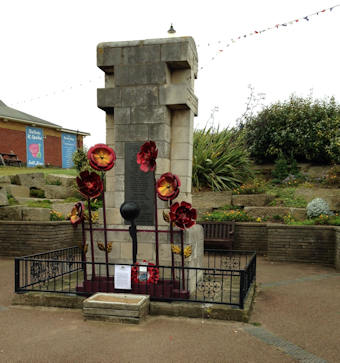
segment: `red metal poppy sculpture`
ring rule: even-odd
[[[102,181],[100,177],[97,173],[93,172],[86,171],[88,170],[81,172],[79,177],[76,178],[77,183],[79,188],[79,192],[86,197],[89,197],[90,199],[98,197],[103,191],[103,185]]]
[[[111,169],[114,165],[115,159],[116,161],[116,156],[114,150],[106,145],[104,144],[97,144],[95,145],[89,149],[87,156],[89,160],[89,162],[92,168],[99,171],[107,171]]]
[[[180,187],[181,184],[179,178],[175,175],[169,172],[162,175],[161,176],[158,180],[156,184],[156,190],[158,197],[162,200],[166,201],[175,199],[178,195],[180,191],[179,187]]]
[[[140,150],[137,154],[137,163],[140,164],[140,169],[144,172],[154,171],[156,167],[156,160],[158,153],[155,142],[151,141],[147,141],[141,146]]]
[[[195,223],[196,218],[197,220],[197,213],[196,209],[192,208],[191,204],[184,201],[182,201],[180,205],[178,202],[177,202],[171,206],[170,211],[170,220],[175,223],[175,225],[184,230],[185,228],[189,228],[193,226]]]
[[[84,204],[81,202],[77,202],[74,206],[71,211],[70,221],[73,226],[77,226],[80,222],[81,223],[84,218]]]

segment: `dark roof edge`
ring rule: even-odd
[[[58,131],[71,133],[78,134],[82,136],[90,136],[90,133],[74,130],[62,128],[61,126],[54,124],[48,123],[50,124],[40,123],[38,121],[34,121],[24,120],[18,118],[14,118],[6,116],[1,116],[0,114],[0,119],[13,121],[22,123],[27,124],[33,126],[39,126],[47,128],[51,128],[56,130]]]

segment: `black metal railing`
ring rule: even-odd
[[[148,294],[152,300],[169,301],[190,301],[206,303],[224,304],[242,308],[252,285],[256,278],[256,254],[242,251],[233,251],[209,250],[205,252],[203,267],[161,266],[156,267],[152,265],[142,266],[148,270],[142,274],[140,268],[130,264],[119,264],[131,267],[131,288],[130,293]],[[93,270],[93,262],[84,262],[81,258],[81,250],[77,247],[72,247],[43,254],[27,256],[15,259],[15,292],[20,293],[31,291],[80,294],[88,296],[98,292],[127,292],[115,288],[115,264],[109,262],[108,267],[110,274],[108,279],[106,263],[95,262]]]
[[[31,291],[39,286],[41,291],[44,291],[44,287],[52,283],[55,287],[54,290],[57,290],[56,281],[63,280],[64,276],[69,275],[78,270],[84,270],[85,266],[83,264],[81,250],[76,246],[73,247],[50,251],[43,253],[21,257],[15,259],[15,291]]]

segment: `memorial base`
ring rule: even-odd
[[[181,289],[179,281],[168,280],[166,279],[157,281],[157,284],[147,284],[131,282],[131,290],[127,290],[115,289],[114,284],[113,278],[97,277],[91,280],[84,280],[82,285],[77,287],[77,292],[86,294],[91,295],[98,292],[121,293],[127,293],[148,295],[152,298],[173,299],[171,298],[188,299],[190,294],[188,290]]]

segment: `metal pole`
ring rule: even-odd
[[[154,178],[154,191],[155,217],[155,237],[156,255],[156,266],[159,266],[159,248],[158,229],[158,218],[157,201],[156,182],[156,178],[155,171],[153,172]]]
[[[104,233],[105,251],[105,255],[106,269],[107,281],[109,278],[109,274],[108,257],[108,253],[107,248],[108,250],[107,233],[106,215],[105,196],[105,190],[104,188],[102,196],[103,200],[103,215]],[[105,174],[103,172],[102,175],[102,182],[104,186],[104,178]],[[105,186],[104,187],[105,189]]]
[[[89,218],[90,236],[91,249],[92,265],[92,280],[96,279],[95,278],[95,266],[94,262],[95,260],[94,255],[94,251],[93,234],[92,225],[92,221],[91,206],[90,199],[88,196],[88,204]]]

